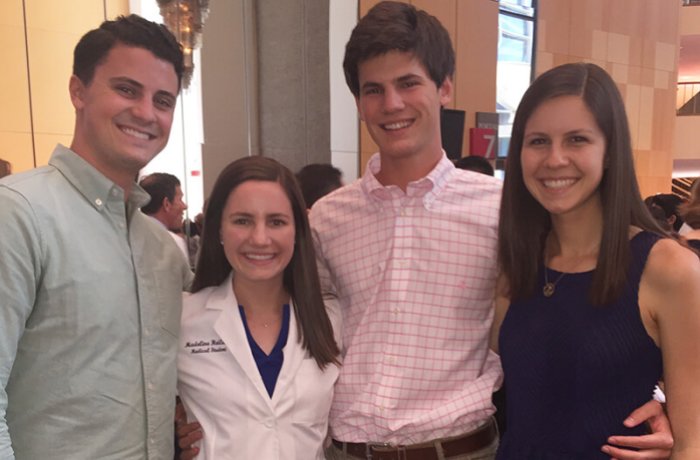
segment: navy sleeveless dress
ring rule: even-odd
[[[497,460],[581,460],[610,459],[599,450],[610,435],[638,435],[647,433],[647,427],[628,429],[621,423],[632,411],[651,399],[654,386],[662,375],[662,359],[660,350],[646,332],[641,319],[638,303],[639,282],[650,250],[660,237],[648,232],[641,232],[631,239],[631,263],[623,295],[615,303],[601,307],[592,306],[587,298],[593,272],[567,274],[557,282],[554,294],[548,298],[543,296],[544,275],[540,269],[538,289],[532,299],[511,303],[500,331],[499,346],[505,377],[508,428],[501,442]],[[561,273],[548,269],[548,280],[557,280]]]

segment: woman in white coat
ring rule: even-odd
[[[334,384],[338,376],[339,346],[332,331],[339,331],[339,312],[327,312],[321,297],[312,241],[303,199],[291,172],[274,160],[262,157],[248,157],[233,162],[222,171],[214,187],[206,210],[200,255],[191,294],[184,300],[178,360],[178,388],[189,421],[197,420],[204,431],[197,459],[322,459]]]

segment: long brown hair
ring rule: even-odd
[[[200,251],[191,292],[196,292],[207,287],[220,285],[231,272],[232,268],[227,259],[220,241],[220,232],[222,216],[227,199],[236,187],[249,180],[277,182],[285,192],[291,204],[295,225],[295,246],[293,256],[284,271],[283,284],[294,302],[299,334],[303,348],[307,350],[321,368],[330,363],[338,364],[339,349],[334,339],[332,326],[326,311],[322,298],[312,239],[305,204],[294,175],[285,167],[273,159],[257,156],[239,159],[229,164],[219,175],[206,206]]]
[[[579,96],[593,115],[606,140],[605,168],[599,187],[603,209],[603,232],[589,297],[593,305],[604,305],[614,300],[621,294],[626,280],[630,257],[629,242],[629,230],[631,225],[662,235],[663,231],[650,215],[641,198],[635,174],[628,123],[622,98],[613,80],[602,68],[590,63],[577,63],[558,66],[544,73],[534,81],[524,95],[516,113],[509,147],[500,213],[499,236],[499,265],[509,284],[511,300],[528,298],[534,294],[539,270],[543,263],[544,244],[551,227],[550,215],[530,193],[523,182],[521,156],[525,126],[531,115],[543,102],[565,95]]]

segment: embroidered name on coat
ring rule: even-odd
[[[203,340],[187,341],[185,344],[185,348],[190,350],[191,355],[192,354],[210,353],[223,352],[227,350],[227,349],[222,339],[213,339],[209,340]]]

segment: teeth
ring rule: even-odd
[[[131,128],[126,127],[122,127],[121,130],[127,134],[136,137],[140,139],[147,140],[150,138],[149,134],[141,132]]]
[[[544,180],[543,182],[546,188],[562,188],[567,187],[573,184],[577,180],[573,179],[554,179],[552,180]]]
[[[273,254],[246,254],[246,257],[250,259],[257,260],[269,260],[273,258]]]
[[[397,122],[383,125],[385,126],[383,127],[388,130],[394,130],[401,129],[407,127],[411,124],[411,121],[400,121],[402,122]]]

